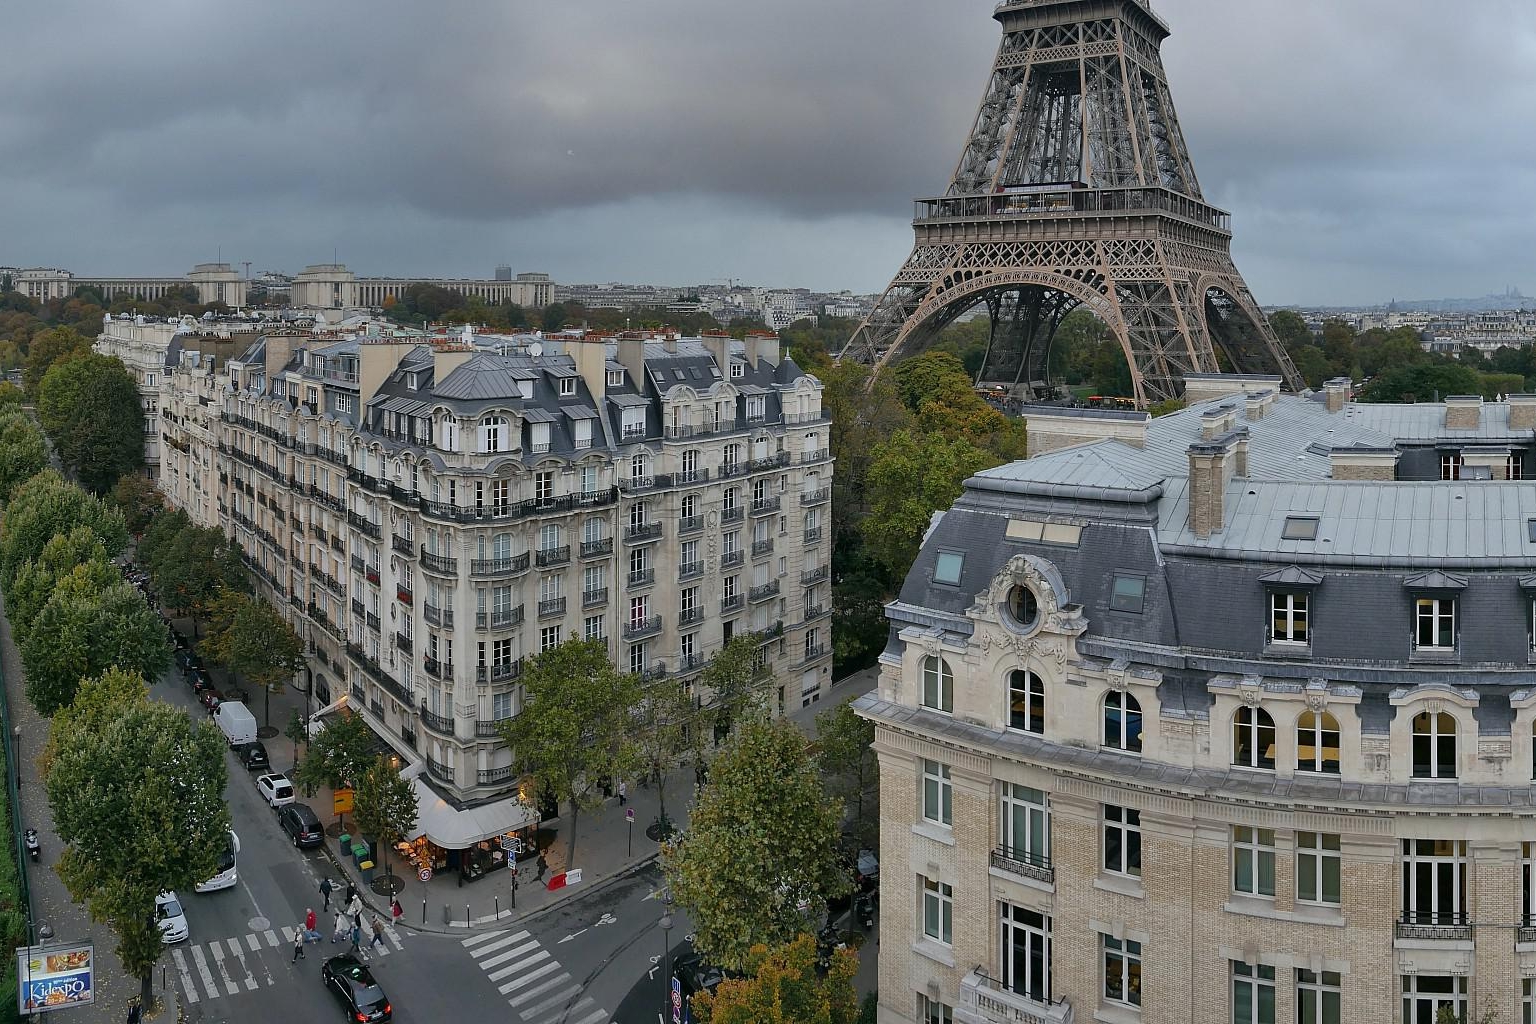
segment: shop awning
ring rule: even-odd
[[[421,764],[405,769],[402,775],[409,775],[417,793],[419,808],[417,825],[406,838],[412,840],[424,835],[433,843],[445,849],[464,849],[478,842],[537,823],[537,811],[526,807],[513,796],[494,802],[460,810],[450,805],[420,778]]]

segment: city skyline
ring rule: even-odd
[[[360,273],[482,277],[500,262],[570,281],[701,282],[734,277],[770,286],[877,292],[910,244],[910,200],[943,189],[998,40],[986,4],[937,10],[906,1],[869,24],[865,13],[787,0],[769,10],[676,2],[543,11],[538,22],[464,8],[312,11],[305,34],[254,10],[166,12],[149,33],[119,10],[85,3],[17,12],[17,57],[0,72],[0,89],[29,99],[0,113],[0,219],[9,226],[2,261],[64,266],[79,272],[179,273],[192,262],[216,259],[291,270],[336,256]],[[1535,86],[1536,14],[1500,4],[1460,13],[1454,34],[1430,4],[1247,3],[1241,12],[1187,0],[1160,0],[1155,7],[1174,29],[1164,53],[1206,197],[1234,213],[1234,253],[1262,304],[1363,305],[1399,298],[1531,289],[1522,243],[1536,225],[1528,203],[1532,142],[1510,131]],[[76,46],[44,46],[68,18]]]

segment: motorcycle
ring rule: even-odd
[[[40,841],[36,829],[28,828],[24,834],[24,842],[32,861],[38,863],[40,856]]]
[[[854,911],[856,919],[860,928],[866,931],[873,931],[875,920],[875,907],[873,894],[869,892],[862,892],[854,900]]]

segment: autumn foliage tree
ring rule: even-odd
[[[771,949],[764,945],[754,945],[748,952],[744,967],[747,977],[722,981],[714,991],[697,993],[692,1000],[693,1018],[701,1024],[856,1024],[859,1016],[859,1003],[853,980],[858,968],[858,955],[848,948],[835,951],[825,975],[818,970],[816,940],[809,934],[802,934],[790,942]]]

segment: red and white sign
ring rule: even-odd
[[[582,869],[575,868],[551,876],[547,883],[547,890],[552,891],[580,883],[582,876]]]

